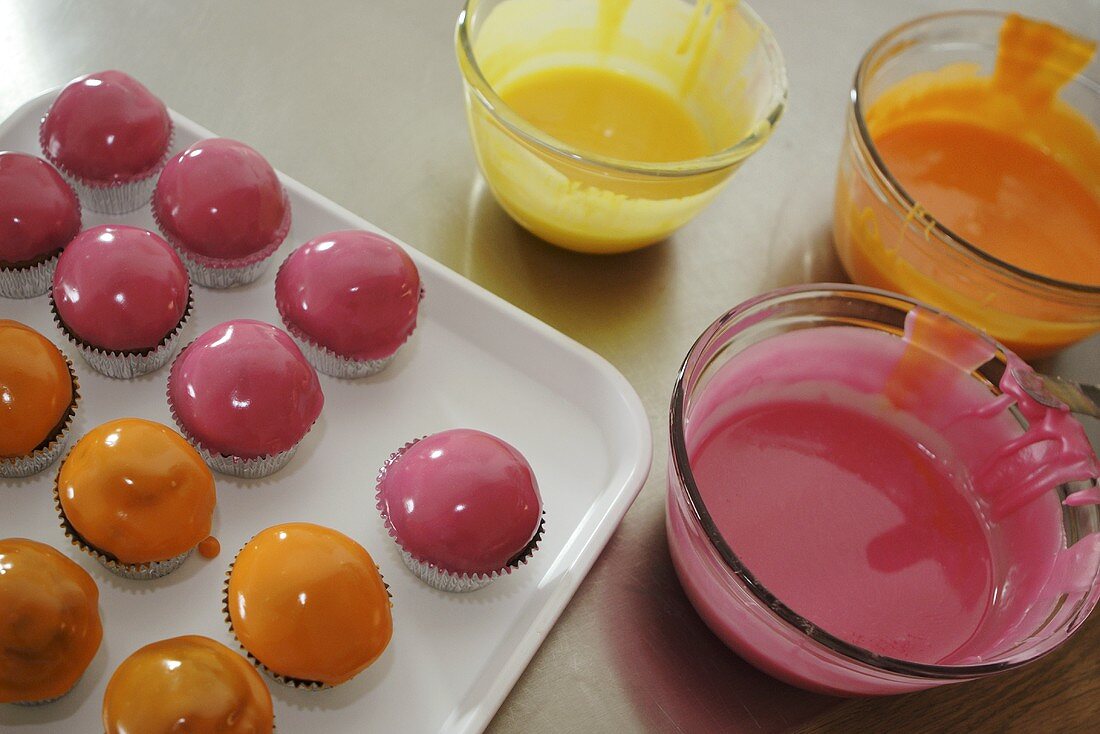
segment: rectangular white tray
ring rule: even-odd
[[[426,292],[416,333],[386,372],[354,383],[321,376],[326,402],[322,416],[288,467],[269,478],[250,482],[217,475],[218,503],[213,531],[223,545],[222,555],[210,561],[194,556],[179,570],[158,582],[121,580],[68,544],[59,528],[50,496],[55,467],[27,480],[0,480],[0,537],[28,537],[58,547],[88,570],[100,586],[105,633],[102,647],[80,683],[62,701],[36,708],[0,705],[0,728],[32,733],[101,731],[100,712],[104,687],[118,664],[141,645],[182,634],[203,634],[236,648],[221,615],[222,580],[235,552],[258,530],[285,521],[310,521],[338,529],[363,544],[379,564],[394,596],[394,639],[380,660],[352,681],[327,692],[308,693],[271,683],[279,732],[476,732],[488,723],[581,582],[641,488],[649,471],[652,447],[648,421],[637,394],[609,362],[420,253],[408,247],[420,270]],[[453,427],[474,427],[501,436],[526,454],[540,483],[546,514],[546,533],[539,552],[526,567],[480,591],[463,596],[427,588],[405,569],[373,506],[374,477],[387,454],[411,438]],[[249,316],[279,324],[273,296],[274,270],[294,247],[324,232],[349,228],[378,229],[283,175],[291,200],[294,227],[266,273],[256,284],[225,292],[195,287],[196,307],[183,342],[224,320]],[[0,298],[0,317],[26,322],[60,345],[74,361],[84,395],[72,439],[108,419],[133,415],[172,424],[165,402],[166,369],[132,381],[116,381],[93,372],[63,340],[51,322],[46,296],[24,301]],[[0,149],[39,154],[36,129],[56,90],[28,102],[0,126]],[[115,222],[155,228],[148,210],[113,218],[84,211],[84,226]],[[178,150],[213,134],[174,112]]]

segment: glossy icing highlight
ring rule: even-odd
[[[0,457],[7,458],[28,455],[57,432],[74,398],[72,377],[66,359],[56,346],[36,331],[16,321],[0,319]]]
[[[216,497],[213,475],[200,456],[181,435],[161,424],[137,418],[125,418],[108,422],[90,431],[76,443],[62,465],[57,480],[60,503],[68,524],[91,546],[125,564],[140,564],[171,559],[189,551],[209,535]]]
[[[271,695],[259,674],[245,658],[223,645],[206,637],[190,635],[158,641],[141,648],[125,659],[114,672],[105,691],[102,714],[105,734],[157,734],[177,731],[192,734],[266,734],[275,730]]]
[[[359,360],[380,359],[391,355],[408,339],[415,327],[420,297],[420,278],[415,263],[401,247],[384,236],[360,230],[345,230],[322,235],[297,248],[280,267],[275,287],[277,308],[288,328],[341,356]]]
[[[0,152],[0,267],[29,263],[61,250],[77,235],[81,226],[81,212],[76,194],[52,166],[40,158],[16,152]]]
[[[350,679],[374,662],[386,648],[392,635],[391,603],[384,583],[370,554],[354,540],[334,530],[307,523],[290,523],[271,527],[254,536],[237,555],[227,583],[227,608],[233,632],[248,652],[273,673],[294,680],[337,685]]]
[[[26,538],[0,539],[0,634],[0,703],[44,701],[63,695],[75,685],[97,652],[102,638],[102,628],[98,608],[98,589],[92,577],[74,562],[50,546]]]
[[[215,326],[185,348],[172,365],[168,383],[168,397],[171,409],[186,434],[205,448],[213,452],[245,458],[273,455],[291,449],[304,437],[320,414],[325,400],[316,373],[289,336],[284,331],[264,322],[249,320],[234,320]]]
[[[106,225],[91,228],[79,234],[63,252],[54,275],[52,293],[57,313],[63,324],[75,337],[97,348],[114,351],[139,351],[155,348],[176,329],[187,311],[190,295],[190,283],[187,271],[177,254],[162,238],[144,229],[122,225]]]

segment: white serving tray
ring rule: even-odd
[[[0,705],[0,729],[29,733],[99,732],[103,689],[117,665],[134,650],[156,640],[184,634],[202,634],[235,647],[221,613],[222,579],[236,551],[258,530],[286,521],[309,521],[336,528],[362,543],[380,565],[394,597],[394,638],[380,660],[352,681],[332,690],[309,694],[270,682],[279,732],[474,732],[483,730],[532,657],[642,487],[650,467],[652,444],[647,418],[637,394],[609,362],[420,253],[408,248],[419,268],[426,292],[417,332],[385,373],[357,382],[320,377],[327,402],[320,419],[288,467],[267,479],[248,481],[217,475],[218,503],[214,524],[223,554],[210,562],[195,555],[178,571],[156,582],[119,579],[69,545],[59,528],[50,496],[55,467],[25,480],[0,479],[0,537],[24,536],[57,546],[91,573],[99,585],[105,633],[101,649],[77,687],[58,703],[36,708]],[[477,427],[502,437],[523,451],[535,470],[545,503],[546,533],[539,552],[526,567],[480,591],[461,596],[434,591],[407,572],[373,505],[375,473],[389,453],[411,438],[453,427]],[[283,175],[292,205],[293,227],[266,274],[254,284],[226,292],[195,287],[196,307],[183,342],[224,320],[248,316],[279,324],[272,293],[276,267],[294,247],[324,232],[348,228],[378,229]],[[0,317],[22,321],[53,339],[74,361],[84,396],[72,434],[73,440],[108,419],[133,415],[172,424],[165,400],[166,369],[132,381],[116,381],[93,372],[54,329],[45,296],[24,301],[0,298]],[[29,101],[0,126],[0,149],[38,153],[37,126],[56,90]],[[213,134],[174,112],[178,150]],[[85,212],[84,226],[115,222],[154,228],[148,210],[117,218]]]

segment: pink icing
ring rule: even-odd
[[[947,340],[950,322],[916,309],[907,318],[905,340],[869,330],[830,326],[781,334],[750,346],[716,371],[686,410],[685,439],[695,483],[719,534],[760,585],[819,628],[847,642],[882,655],[940,665],[963,665],[999,659],[1043,642],[1031,633],[1060,608],[1062,595],[1087,595],[1091,583],[1079,578],[1100,561],[1100,538],[1090,536],[1066,549],[1056,485],[1097,476],[1100,468],[1081,426],[1065,412],[1047,409],[1025,396],[1006,371],[998,398],[969,374],[995,354],[991,343],[973,336],[944,350],[913,327],[922,319],[934,325],[933,336]],[[862,675],[850,664],[834,663],[793,628],[777,622],[730,572],[714,565],[716,555],[676,492],[674,475],[668,519],[670,545],[677,570],[691,600],[710,627],[748,661],[791,683],[827,693],[887,694],[921,686],[917,682]],[[1096,500],[1086,488],[1068,496],[1067,506]],[[1029,424],[1025,430],[1007,411],[1014,403]],[[1010,354],[1009,363],[1027,368]]]
[[[429,562],[448,572],[482,574],[499,571],[528,546],[541,522],[542,502],[532,469],[520,452],[504,441],[489,434],[469,429],[456,429],[434,434],[414,443],[386,468],[378,488],[380,507],[387,518],[398,543],[419,560]]]
[[[275,286],[277,308],[288,328],[344,357],[362,360],[378,359],[391,355],[404,343],[415,328],[420,297],[420,278],[415,264],[399,245],[380,235],[358,230],[331,232],[311,240],[294,251],[280,269]]]
[[[146,230],[125,225],[107,225],[90,228],[79,234],[63,252],[54,275],[52,293],[58,315],[66,328],[81,340],[101,349],[116,351],[134,351],[154,348],[177,327],[186,310],[190,291],[188,274],[178,255],[162,238]]]
[[[48,160],[79,178],[98,183],[126,182],[146,177],[157,168],[167,153],[172,133],[172,124],[165,105],[138,81],[121,71],[105,71],[81,77],[71,82],[61,91],[43,119],[40,134],[43,150]]]
[[[324,399],[316,373],[289,336],[275,326],[255,320],[235,320],[223,323],[207,331],[184,349],[174,362],[168,379],[168,398],[171,409],[186,434],[209,451],[248,459],[279,453],[291,449],[304,437],[320,414]]]
[[[0,265],[30,262],[42,256],[51,254],[66,246],[80,230],[81,216],[78,200],[72,189],[48,163],[34,156],[12,152],[0,152]]]
[[[188,253],[217,261],[233,261],[270,254],[283,240],[289,227],[289,203],[276,173],[264,158],[249,146],[231,139],[215,138],[198,142],[168,161],[158,180],[152,202],[153,213],[161,230],[171,242]]]

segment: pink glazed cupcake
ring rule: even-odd
[[[60,92],[43,119],[40,128],[40,143],[45,156],[75,187],[84,206],[96,212],[116,215],[136,210],[147,203],[158,175],[169,154],[173,133],[173,125],[165,105],[138,81],[121,71],[103,71],[75,79]]]
[[[178,339],[191,311],[191,290],[187,271],[173,249],[160,237],[144,229],[122,225],[106,225],[91,228],[79,234],[63,252],[54,273],[51,300],[55,321],[62,332],[94,369],[110,377],[128,379],[157,370],[167,363],[178,344]]]
[[[229,139],[215,138],[198,142],[169,161],[160,176],[153,195],[152,211],[159,228],[169,242],[180,252],[196,283],[210,288],[228,288],[252,282],[262,274],[274,252],[286,237],[292,221],[289,199],[275,172],[265,159],[248,145]]]
[[[409,569],[427,584],[444,591],[463,592],[478,589],[527,562],[537,548],[543,532],[542,501],[532,469],[522,454],[508,443],[490,434],[470,429],[454,429],[412,441],[391,455],[379,472],[376,487],[377,506]]]
[[[314,366],[323,373],[339,378],[359,378],[379,372],[387,366],[415,329],[422,292],[418,270],[409,256],[400,246],[383,236],[360,230],[331,232],[311,240],[294,251],[281,266],[275,282],[276,306],[287,329]]]
[[[233,320],[214,327],[184,348],[173,364],[168,379],[168,404],[174,418],[183,433],[213,469],[226,474],[251,478],[267,476],[283,467],[292,457],[303,437],[307,434],[323,409],[324,397],[315,371],[285,331],[269,324],[252,320]]]
[[[16,152],[0,152],[0,297],[28,298],[44,294],[49,290],[53,272],[62,249],[77,235],[81,226],[81,212],[76,194],[52,166],[40,158]]]

